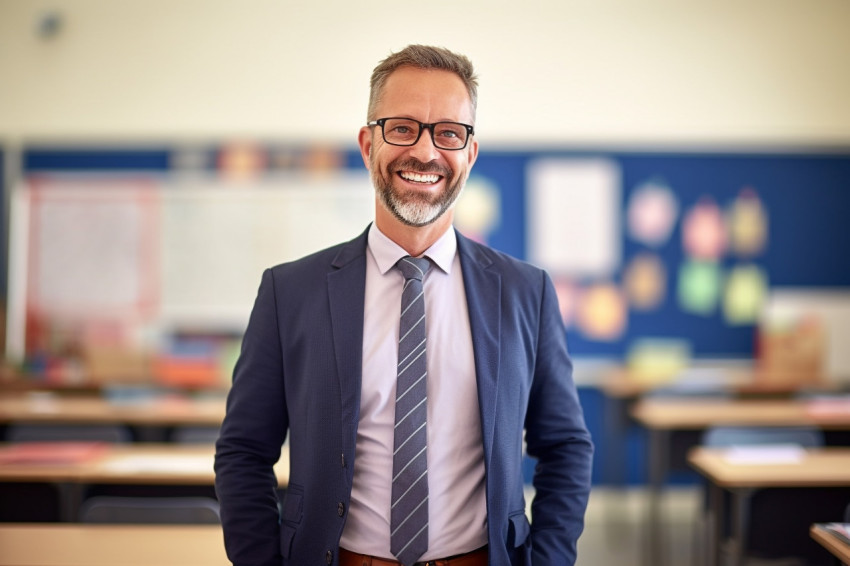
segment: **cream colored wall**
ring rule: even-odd
[[[534,0],[506,2],[487,0],[376,1],[187,0],[0,0],[0,141],[55,140],[173,141],[243,137],[352,144],[364,118],[369,73],[379,59],[411,42],[436,43],[468,54],[478,66],[481,81],[478,132],[481,143],[493,146],[720,146],[847,145],[850,141],[850,3],[846,0],[762,0],[701,2],[649,0]],[[38,17],[50,8],[63,16],[64,25],[57,36],[44,40],[35,33]]]

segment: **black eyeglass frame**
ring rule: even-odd
[[[387,117],[367,122],[368,127],[381,126],[382,138],[386,144],[402,147],[408,147],[416,145],[420,139],[423,130],[427,128],[434,146],[439,149],[449,151],[456,151],[465,149],[470,139],[474,134],[474,127],[470,125],[462,123],[449,121],[441,121],[433,123],[424,123],[414,119],[405,117]],[[394,120],[405,120],[419,124],[418,134],[415,139],[409,144],[403,144],[391,142],[386,139],[384,128],[385,121]],[[449,148],[438,145],[434,135],[434,127],[440,124],[452,124],[461,126],[465,128],[467,133],[463,146],[455,148]]]

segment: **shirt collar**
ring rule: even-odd
[[[410,255],[402,248],[379,230],[373,222],[368,233],[368,246],[370,251],[375,259],[380,272],[383,275],[393,268],[400,258]],[[450,226],[440,238],[423,253],[437,266],[448,275],[450,273],[457,250],[457,241],[454,229]]]

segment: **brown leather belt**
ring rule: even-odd
[[[476,550],[467,553],[441,559],[422,562],[418,562],[415,566],[487,566],[488,560],[488,556],[487,545]],[[340,547],[339,552],[339,566],[400,566],[400,562],[368,555],[358,554]]]

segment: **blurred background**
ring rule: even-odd
[[[382,1],[185,0],[181,1],[0,0],[0,169],[2,173],[2,302],[5,310],[3,387],[6,392],[86,392],[126,398],[128,391],[212,396],[225,393],[262,269],[359,234],[372,218],[372,191],[355,142],[365,118],[370,73],[379,60],[413,42],[445,46],[471,57],[480,79],[476,133],[481,152],[456,213],[459,230],[494,247],[547,268],[555,281],[587,419],[597,443],[594,484],[646,484],[646,431],[633,423],[611,430],[611,399],[632,399],[666,385],[685,383],[697,388],[749,385],[771,392],[818,388],[844,392],[850,383],[850,234],[845,226],[850,207],[850,4],[844,0],[719,2],[532,0],[522,3],[437,0],[421,5]]]

